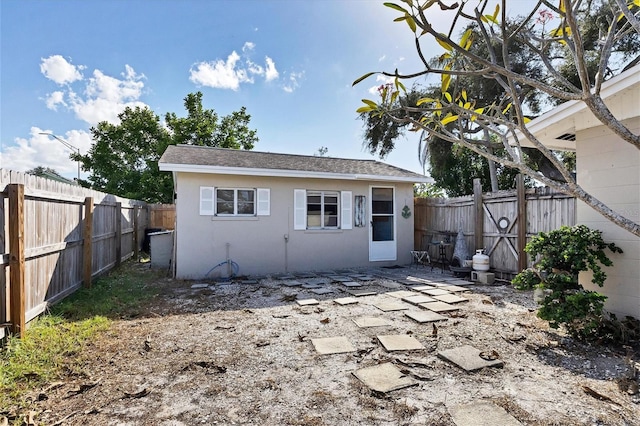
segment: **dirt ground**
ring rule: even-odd
[[[407,268],[367,270],[376,280],[361,283],[363,289],[375,291],[377,295],[360,297],[356,305],[340,306],[333,299],[349,296],[346,287],[338,282],[326,285],[335,292],[319,296],[305,288],[284,286],[284,280],[267,277],[252,283],[212,283],[204,288],[191,288],[196,283],[164,278],[155,282],[161,293],[139,318],[115,321],[111,329],[87,349],[84,374],[72,375],[35,393],[31,404],[36,424],[95,425],[242,425],[455,425],[448,411],[453,406],[488,400],[502,407],[524,425],[640,425],[640,396],[628,393],[629,377],[639,358],[638,348],[616,349],[583,345],[549,327],[536,316],[531,292],[518,292],[505,283],[469,286],[459,310],[436,324],[420,324],[407,317],[404,311],[384,312],[372,305],[385,300],[398,300],[385,293],[412,288],[397,281],[409,280],[418,285],[430,280],[443,283],[454,278],[429,268]],[[418,384],[386,393],[372,391],[353,375],[355,370],[391,361]],[[487,368],[470,373],[438,357],[437,352],[468,344],[482,351],[495,351],[504,364],[504,368]],[[426,349],[407,352],[387,352],[375,336],[404,333],[415,337]],[[314,338],[345,336],[357,348],[355,352],[319,356],[310,339]],[[362,316],[388,318],[392,325],[359,329],[352,319]],[[295,300],[314,297],[321,302],[317,306],[299,306]],[[424,310],[407,302],[408,311]]]

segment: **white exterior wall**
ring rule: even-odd
[[[410,252],[413,248],[414,223],[413,218],[413,185],[409,183],[400,183],[260,177],[189,173],[177,172],[176,187],[176,277],[190,279],[202,278],[216,265],[227,259],[227,242],[229,246],[229,258],[239,264],[239,275],[261,275],[273,273],[304,271],[317,271],[366,266],[381,266],[410,263]],[[293,221],[294,189],[334,191],[352,191],[352,204],[356,195],[363,195],[370,202],[370,188],[372,186],[393,186],[395,190],[397,257],[396,261],[369,262],[369,226],[353,228],[349,230],[294,230]],[[270,188],[270,216],[228,217],[200,216],[199,211],[199,190],[201,186],[229,188]],[[406,204],[410,207],[412,214],[407,220],[400,213]],[[367,205],[367,217],[371,211]]]
[[[585,190],[616,211],[636,222],[640,221],[640,150],[614,135],[605,126],[600,126],[577,133],[577,181]],[[600,288],[591,283],[591,274],[581,274],[580,281],[587,289],[598,291],[608,296],[605,308],[619,316],[630,315],[640,319],[640,239],[611,222],[582,202],[577,203],[577,222],[602,231],[605,242],[613,242],[623,250],[623,254],[612,254],[607,251],[609,257],[614,263],[613,267],[605,268],[607,276],[604,287]],[[626,123],[636,135],[640,132],[640,117]]]

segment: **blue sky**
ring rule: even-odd
[[[366,72],[383,70],[409,72],[419,69],[412,36],[406,24],[392,22],[399,15],[376,0],[277,0],[198,1],[157,0],[27,1],[3,0],[0,4],[1,34],[0,91],[0,167],[23,171],[40,165],[54,168],[66,176],[75,177],[76,164],[69,159],[69,149],[40,132],[57,134],[85,153],[91,145],[89,128],[104,120],[115,122],[125,106],[147,105],[162,118],[168,111],[184,117],[183,98],[190,92],[203,91],[203,105],[225,116],[245,105],[260,139],[254,150],[312,155],[322,146],[327,147],[329,157],[373,158],[362,146],[362,123],[355,112],[363,98],[374,97],[368,91],[381,83],[373,77],[353,88],[351,83]],[[417,152],[417,138],[401,140],[385,162],[421,173]],[[438,45],[426,43],[428,57],[442,53]]]

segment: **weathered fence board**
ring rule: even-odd
[[[148,204],[149,216],[149,228],[160,228],[170,230],[175,230],[175,204]]]
[[[142,241],[138,236],[143,235],[149,221],[145,203],[121,198],[108,194],[0,168],[0,261],[3,269],[0,274],[0,324],[11,323],[13,331],[18,332],[23,328],[22,321],[27,322],[45,310],[47,306],[69,295],[83,284],[90,285],[92,278],[110,269],[129,257],[136,255]],[[21,188],[22,194],[10,200],[11,188]],[[0,326],[0,338],[4,337],[5,328]],[[24,292],[20,290],[20,278],[24,283]],[[21,219],[24,231],[19,233]]]
[[[498,271],[515,274],[531,263],[523,251],[523,247],[530,238],[540,232],[547,232],[558,228],[563,225],[573,226],[576,220],[575,212],[576,203],[574,198],[545,188],[526,189],[522,186],[520,190],[502,191],[495,193],[482,193],[478,191],[474,195],[452,198],[415,198],[415,241],[416,249],[427,249],[429,243],[444,240],[454,243],[456,234],[462,229],[469,249],[470,258],[476,249],[484,249],[490,256],[491,268]],[[498,227],[501,218],[506,218],[504,230]]]

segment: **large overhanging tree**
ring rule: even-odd
[[[119,123],[115,124],[104,121],[91,129],[94,144],[86,155],[73,154],[74,160],[81,161],[83,170],[90,172],[87,180],[81,182],[84,186],[124,197],[155,203],[171,203],[173,199],[173,184],[171,174],[158,170],[158,161],[168,145],[183,144],[250,150],[258,140],[256,131],[249,128],[250,116],[244,107],[225,116],[220,121],[217,113],[212,109],[205,109],[202,104],[202,92],[188,94],[183,101],[188,116],[179,118],[175,113],[166,113],[165,118],[166,127],[160,122],[160,117],[147,107],[127,108],[118,115]]]
[[[640,237],[640,225],[607,206],[581,187],[559,157],[542,143],[527,128],[530,111],[526,106],[527,95],[536,92],[558,102],[573,100],[581,102],[606,126],[623,140],[640,149],[640,137],[614,116],[607,107],[601,95],[602,84],[613,72],[617,52],[627,43],[637,43],[640,32],[640,0],[606,0],[595,2],[578,0],[538,1],[515,29],[509,25],[506,13],[506,0],[499,2],[484,0],[449,4],[443,0],[402,0],[401,4],[389,3],[384,4],[400,13],[396,21],[405,22],[414,35],[416,50],[424,68],[413,73],[387,72],[370,72],[356,80],[354,85],[374,74],[380,74],[394,78],[393,85],[382,90],[379,101],[363,100],[365,104],[357,112],[378,114],[399,123],[407,123],[429,135],[464,147],[488,159],[513,168],[555,189],[578,198],[610,220],[635,235]],[[402,104],[396,101],[406,92],[404,81],[430,75],[440,76],[440,97],[422,97],[413,104]],[[524,46],[534,54],[541,67],[540,77],[533,78],[515,70],[507,52],[512,43]],[[498,100],[486,103],[463,84],[466,79],[479,77],[489,80],[502,88],[503,96]],[[523,145],[532,146],[560,173],[556,178],[542,174],[527,161]],[[593,34],[585,29],[592,5],[600,6],[596,55],[589,50],[587,41]],[[436,64],[425,59],[422,42],[434,38],[444,50]],[[432,22],[430,12],[437,8],[452,14],[446,33],[437,28],[443,17],[437,14],[439,22]],[[488,139],[499,142],[500,153],[486,143]],[[486,51],[485,55],[476,54],[479,50]]]

